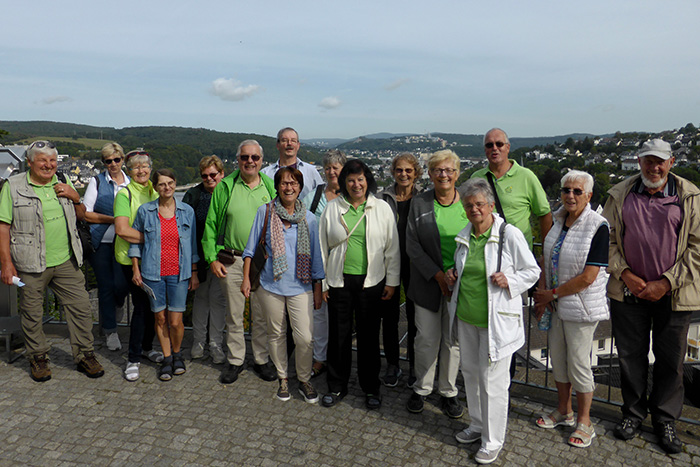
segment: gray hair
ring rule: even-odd
[[[473,178],[467,180],[459,189],[460,196],[463,206],[468,198],[476,196],[480,194],[483,196],[491,206],[495,203],[495,198],[490,185],[484,178]]]
[[[127,168],[131,170],[134,166],[143,164],[145,163],[152,167],[152,162],[150,156],[147,154],[137,154],[130,157],[126,160],[126,164]]]
[[[510,142],[508,136],[506,132],[500,128],[496,127],[492,128],[484,134],[483,143],[484,145],[486,142],[486,137],[492,132],[496,131],[500,131],[504,135],[506,144],[510,144]]]
[[[322,164],[324,168],[330,165],[335,164],[339,164],[343,167],[347,161],[347,157],[343,151],[336,149],[330,149],[324,154]]]
[[[293,128],[289,127],[285,127],[278,131],[277,136],[277,142],[280,142],[280,140],[283,134],[288,131],[292,131],[297,135],[297,139],[299,139],[299,135],[297,131]]]
[[[29,162],[33,162],[36,155],[39,154],[53,155],[57,157],[58,152],[54,144],[48,141],[44,140],[38,140],[31,143],[25,154],[26,158]]]
[[[240,143],[237,149],[236,155],[237,159],[240,155],[242,147],[246,146],[253,145],[257,146],[259,150],[261,158],[265,159],[264,158],[264,154],[262,146],[261,146],[257,140],[251,139],[247,139],[249,140],[245,140]]]
[[[583,182],[584,191],[588,193],[592,193],[594,184],[594,180],[592,175],[586,172],[578,170],[571,170],[561,178],[561,187],[564,187],[567,182]]]

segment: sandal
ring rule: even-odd
[[[570,414],[563,415],[557,410],[553,410],[549,415],[545,415],[538,418],[535,423],[538,426],[545,429],[552,429],[556,427],[561,425],[570,427],[575,425],[574,414],[573,412],[568,413]]]
[[[568,444],[574,447],[585,448],[590,446],[592,442],[592,439],[596,437],[596,433],[593,425],[588,426],[582,423],[578,423],[576,429],[568,439]]]
[[[180,352],[176,353],[173,353],[173,371],[174,375],[181,375],[185,373],[186,371],[185,363],[184,362],[182,356]]]
[[[326,364],[323,362],[315,361],[312,368],[311,377],[313,378],[318,376],[326,372],[327,368]]]
[[[170,357],[165,357],[163,361],[159,370],[158,378],[162,381],[170,381],[173,376],[173,361],[172,356],[168,356]]]

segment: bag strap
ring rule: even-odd
[[[496,209],[499,215],[503,218],[504,222],[507,222],[500,200],[498,196],[494,181],[494,177],[491,172],[487,172],[486,175],[489,183],[492,189],[495,199]]]
[[[346,238],[335,244],[329,247],[329,251],[335,248],[341,244],[347,241],[366,216],[366,210],[361,217],[346,237]]]
[[[262,231],[259,242],[259,246],[263,248],[265,258],[268,258],[267,251],[265,250],[266,238],[266,232],[268,224],[268,220],[271,215],[271,206],[274,200],[267,204],[263,228]]]
[[[502,257],[502,253],[504,244],[505,236],[505,232],[507,223],[504,221],[501,225],[499,231],[499,236],[498,257],[497,268],[496,272],[501,272]]]
[[[309,208],[310,211],[315,214],[315,212],[317,208],[326,185],[327,184],[321,184],[316,187],[316,191],[310,207]]]

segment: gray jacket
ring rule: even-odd
[[[406,249],[411,262],[411,283],[408,292],[408,297],[421,307],[437,312],[441,302],[442,294],[439,285],[434,277],[443,267],[439,233],[434,212],[434,188],[414,196],[409,212],[406,239]]]
[[[15,268],[19,271],[27,273],[42,273],[46,268],[46,250],[45,231],[43,219],[42,202],[27,181],[27,173],[20,173],[9,178],[8,182],[12,199],[12,222],[10,228],[10,249]],[[68,231],[73,254],[81,267],[83,262],[83,252],[77,228],[75,209],[71,200],[60,196],[58,200],[62,207]]]

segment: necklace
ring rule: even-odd
[[[440,203],[440,202],[437,197],[437,194],[434,190],[434,198],[437,203],[441,206],[443,207],[447,207],[451,206],[455,202],[457,194],[457,191],[455,187],[454,192],[454,193],[452,201],[448,204],[445,205],[445,204]]]

